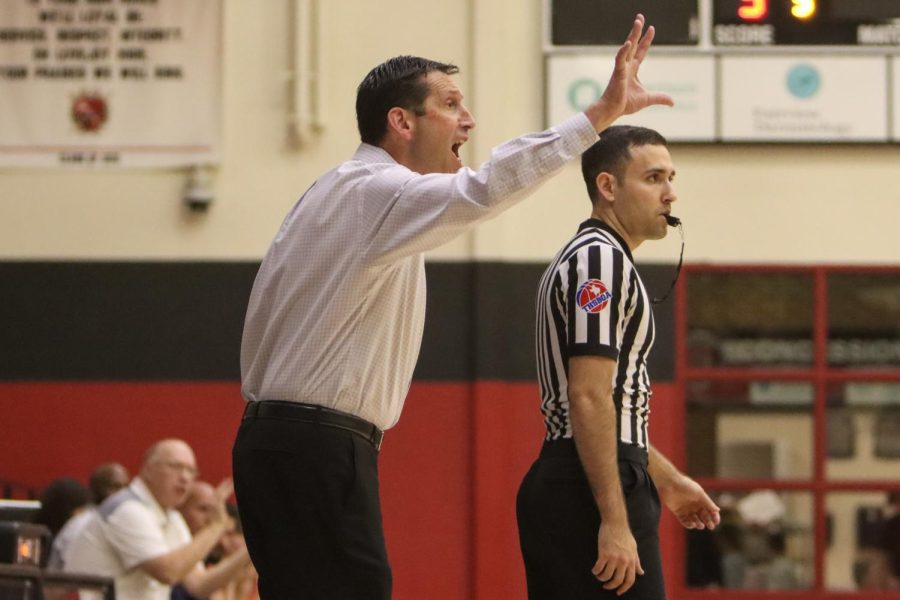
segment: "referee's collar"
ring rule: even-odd
[[[621,236],[610,226],[602,220],[592,217],[581,223],[578,229],[579,232],[591,228],[596,228],[608,233],[613,237],[619,247],[626,255],[631,262],[634,262],[629,246]]]

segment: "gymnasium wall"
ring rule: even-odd
[[[116,459],[136,473],[144,449],[161,437],[181,437],[195,447],[202,479],[214,482],[230,474],[230,449],[242,409],[238,364],[241,323],[257,263],[245,262],[0,262],[0,314],[13,315],[4,325],[0,347],[0,479],[38,490],[55,477],[72,476],[83,480],[94,465]],[[395,598],[496,598],[502,593],[524,597],[524,575],[518,551],[514,511],[516,489],[542,443],[543,431],[533,364],[534,290],[544,265],[485,262],[427,264],[429,304],[422,353],[400,425],[387,432],[381,458],[382,497],[389,548],[397,583]],[[652,439],[663,450],[677,446],[678,416],[673,410],[672,301],[657,307],[658,338],[650,369],[655,379]],[[662,293],[671,278],[672,266],[641,266],[650,293]],[[664,523],[665,551],[674,552],[673,522]]]
[[[541,46],[542,0],[511,0],[446,2],[406,0],[333,0],[317,2],[321,20],[319,51],[322,62],[322,129],[297,150],[288,144],[290,40],[290,0],[260,3],[225,1],[224,6],[223,160],[214,177],[215,203],[207,215],[188,215],[179,201],[187,177],[184,170],[0,170],[0,259],[259,260],[288,208],[319,173],[351,155],[358,141],[353,110],[356,85],[373,64],[399,53],[414,53],[460,64],[459,82],[478,124],[463,152],[467,163],[476,166],[488,158],[491,147],[518,134],[543,128],[543,66]],[[696,262],[894,263],[898,252],[892,225],[900,220],[900,188],[897,184],[900,146],[794,145],[679,145],[673,148],[680,199],[676,210],[684,219],[688,243],[685,260]],[[433,253],[434,258],[456,260],[546,261],[589,210],[575,164],[519,206]],[[638,249],[637,258],[648,262],[675,262],[679,245],[674,235],[668,240]]]
[[[186,170],[0,170],[0,477],[38,488],[58,475],[82,475],[99,461],[118,459],[135,471],[144,447],[161,436],[182,436],[196,447],[203,477],[213,481],[228,474],[228,454],[241,409],[237,369],[238,343],[247,293],[257,266],[285,213],[318,174],[351,155],[357,144],[353,106],[356,84],[374,64],[395,54],[410,53],[458,63],[463,72],[457,77],[478,124],[463,152],[473,167],[487,159],[492,145],[543,126],[542,1],[320,0],[323,128],[297,149],[288,142],[290,0],[263,2],[224,1],[223,157],[214,174],[215,201],[207,214],[189,214],[180,202]],[[428,255],[429,308],[421,358],[403,417],[386,438],[381,465],[385,516],[398,598],[522,598],[524,588],[512,512],[516,486],[540,445],[541,428],[531,346],[534,287],[545,263],[589,212],[576,164],[570,166],[521,205]],[[679,145],[672,147],[680,199],[675,210],[685,221],[687,262],[896,263],[898,249],[893,225],[900,221],[899,148],[895,146],[751,146]],[[663,335],[654,353],[654,439],[661,449],[676,447],[683,416],[666,412],[674,393],[670,302],[657,309]],[[678,237],[672,235],[635,252],[653,294],[666,289],[678,251]],[[676,558],[675,527],[669,519],[663,523],[664,552]]]

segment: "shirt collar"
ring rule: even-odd
[[[593,228],[601,229],[612,236],[621,250],[625,253],[629,260],[633,263],[633,258],[629,246],[625,241],[613,228],[603,221],[599,219],[591,217],[579,225],[578,231],[580,232],[586,229]]]
[[[164,525],[168,523],[169,517],[169,511],[161,506],[143,480],[137,475],[130,484],[129,488],[138,498],[142,503],[153,511],[157,518],[160,525]]]
[[[386,163],[399,164],[387,151],[380,147],[365,143],[361,143],[354,154],[353,159],[366,163]]]

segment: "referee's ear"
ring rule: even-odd
[[[604,201],[612,204],[615,200],[616,180],[615,176],[608,172],[600,172],[595,179],[596,195],[597,201]]]

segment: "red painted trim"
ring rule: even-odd
[[[811,271],[810,266],[800,265],[775,264],[765,265],[758,264],[748,265],[733,265],[692,263],[683,265],[683,271],[688,273],[697,272],[732,273],[730,272],[747,273],[776,273],[797,272],[806,273]]]
[[[875,591],[865,590],[857,592],[837,591],[821,591],[812,589],[792,591],[746,590],[704,590],[685,588],[678,596],[679,600],[820,600],[824,598],[831,600],[895,600],[900,599],[900,591]]]
[[[688,380],[725,380],[730,381],[735,380],[739,381],[758,380],[790,381],[801,380],[813,380],[816,375],[815,369],[779,369],[720,367],[685,367],[684,378]]]
[[[685,366],[682,377],[687,380],[736,381],[768,380],[775,381],[800,381],[805,380],[812,381],[820,379],[827,382],[882,381],[896,382],[900,380],[900,370],[896,369],[888,370],[867,369],[861,370],[842,368],[833,368],[822,371],[813,366],[808,369],[782,369],[723,367],[693,367]],[[814,349],[817,349],[817,342],[814,341]]]
[[[864,370],[842,369],[833,368],[825,373],[824,377],[828,382],[883,381],[895,382],[900,381],[900,369],[886,370],[880,370],[868,369]]]
[[[813,448],[814,452],[813,473],[814,486],[813,497],[814,519],[814,590],[825,591],[825,558],[827,546],[826,500],[823,485],[826,481],[825,465],[827,460],[827,383],[825,376],[828,370],[827,354],[828,346],[828,318],[827,273],[823,268],[817,268],[814,273],[813,312],[814,367],[816,374],[813,414],[814,418],[814,431]]]
[[[677,282],[675,298],[675,341],[673,348],[675,355],[675,376],[677,412],[680,416],[680,420],[677,424],[680,435],[676,436],[678,442],[673,445],[669,459],[679,468],[685,470],[687,464],[685,427],[686,403],[686,379],[685,374],[688,370],[686,345],[688,322],[688,299],[687,278],[682,275]],[[686,545],[686,534],[679,524],[668,539],[661,536],[661,550],[664,560],[664,566],[671,563],[671,568],[665,569],[666,586],[669,597],[680,598],[685,587],[686,561],[685,551]]]
[[[808,265],[776,264],[728,265],[722,264],[684,263],[682,273],[701,272],[711,272],[770,273],[803,272],[810,273],[817,269],[821,269],[829,273],[882,274],[900,273],[900,266],[892,265],[850,265],[824,264],[813,267]]]
[[[713,478],[696,478],[697,482],[701,484],[705,489],[727,491],[748,491],[764,489],[791,491],[820,491],[824,493],[831,492],[862,491],[900,491],[900,480],[828,480],[824,481],[808,480],[741,479]]]

